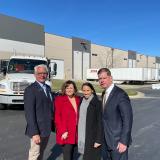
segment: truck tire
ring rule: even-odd
[[[8,105],[6,104],[0,104],[0,110],[4,110],[8,109]]]

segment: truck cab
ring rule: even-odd
[[[47,58],[43,57],[27,56],[12,56],[9,61],[8,64],[7,68],[4,70],[3,71],[3,78],[0,82],[0,104],[5,108],[10,104],[23,104],[24,102],[23,97],[25,88],[35,81],[34,72],[34,68],[36,65],[43,64],[49,66]],[[49,80],[47,83],[50,84]]]

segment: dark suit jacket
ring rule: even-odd
[[[102,135],[103,131],[102,126],[102,107],[101,103],[98,99],[97,96],[94,96],[89,105],[87,109],[86,122],[86,132],[85,149],[83,159],[86,160],[99,160],[101,156],[101,147],[96,148],[98,149],[93,148],[95,142],[102,144]]]
[[[116,86],[115,85],[109,96],[104,108],[103,117],[103,121],[104,129],[105,139],[109,148],[113,149],[113,150],[117,148],[118,142],[120,142],[128,146],[131,144],[131,133],[133,118],[132,109],[130,101],[128,95],[120,88]]]
[[[27,123],[26,130],[25,134],[29,136],[30,137],[37,134],[41,136],[42,137],[46,137],[50,135],[51,129],[51,124],[53,117],[53,103],[51,99],[46,96],[44,91],[42,87],[37,83],[39,82],[35,82],[29,86],[25,89],[24,98],[24,103],[25,115]],[[51,94],[51,90],[49,86],[47,84],[47,88]]]

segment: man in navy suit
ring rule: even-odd
[[[131,104],[128,96],[125,92],[125,91],[113,84],[113,82],[110,70],[107,68],[101,68],[98,72],[99,83],[100,85],[104,90],[102,94],[103,110],[103,119],[104,135],[104,139],[103,152],[102,152],[104,160],[128,160],[128,148],[131,143],[131,133],[133,118],[133,116]]]
[[[46,80],[48,75],[48,71],[47,66],[42,64],[43,65],[39,65],[34,68],[34,73],[36,80],[36,81],[25,89],[24,98],[24,103],[25,115],[27,123],[26,130],[25,134],[30,137],[31,145],[30,144],[29,156],[28,160],[42,160],[43,158],[43,154],[48,142],[49,137],[51,132],[52,121],[53,117],[53,104],[52,99],[51,88],[46,84],[45,83]]]

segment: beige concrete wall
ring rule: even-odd
[[[50,34],[46,33],[45,34],[45,56],[49,58],[50,59],[60,59],[64,60],[64,69],[65,79],[71,79],[72,77],[72,39],[63,37]]]
[[[111,67],[115,68],[119,68],[128,67],[128,51],[126,51],[118,49],[113,49],[113,52],[111,47],[107,47],[94,44],[91,44],[91,68],[99,68],[104,67],[113,68]],[[92,54],[96,54],[98,56],[93,56]]]
[[[124,68],[128,67],[128,51],[126,51],[118,49],[114,49],[113,54],[113,68]]]
[[[153,57],[146,55],[137,53],[137,68],[155,68],[155,63],[156,59],[157,58]]]
[[[94,44],[91,44],[91,68],[96,68],[107,67],[111,68],[112,66],[112,52],[111,48],[107,47]],[[96,54],[98,56],[93,56]]]
[[[156,68],[156,58],[154,57],[148,56],[148,68]]]
[[[146,55],[137,53],[136,57],[137,65],[136,67],[139,68],[147,68],[148,60]]]

